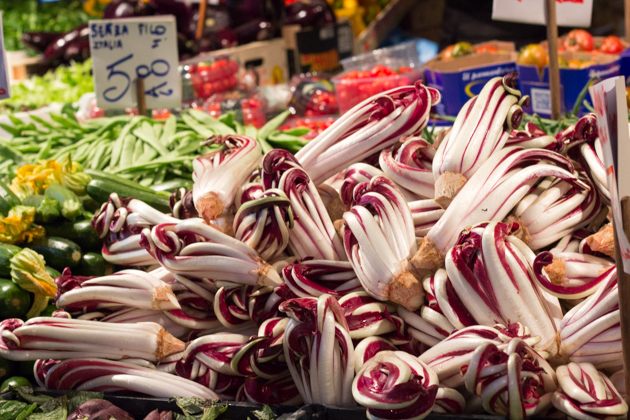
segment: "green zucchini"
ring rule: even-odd
[[[46,264],[45,269],[46,273],[52,277],[54,279],[55,279],[60,276],[61,276],[61,272],[47,265]]]
[[[10,189],[6,183],[0,182],[0,213],[6,216],[10,209],[20,204],[20,200]]]
[[[42,255],[47,265],[61,271],[67,267],[73,268],[78,265],[82,255],[81,248],[74,242],[64,238],[56,237],[52,237],[39,238],[28,244],[28,247]]]
[[[41,195],[31,195],[24,198],[22,204],[26,206],[35,207],[35,220],[38,222],[48,223],[57,219],[60,215],[60,206],[57,200]]]
[[[112,274],[114,269],[113,265],[107,262],[100,253],[91,253],[91,252],[83,255],[77,267],[73,271],[73,273],[81,276],[104,276]]]
[[[57,183],[53,183],[46,188],[45,192],[45,196],[54,199],[59,202],[61,209],[61,214],[67,219],[73,221],[83,213],[83,206],[77,195],[69,189]]]
[[[107,201],[111,193],[117,193],[120,198],[135,198],[144,202],[159,211],[167,213],[170,212],[169,199],[154,192],[147,192],[137,188],[132,188],[126,185],[120,184],[114,181],[98,180],[92,180],[87,187],[87,193],[95,200],[102,203]]]
[[[10,259],[23,249],[18,246],[12,245],[10,244],[0,243],[0,276],[5,277],[10,277],[11,268],[10,267]]]
[[[102,241],[98,236],[97,232],[92,227],[91,220],[78,220],[80,221],[59,223],[47,225],[43,225],[48,236],[53,236],[68,239],[76,243],[85,251],[100,251],[102,245]]]
[[[192,181],[185,179],[181,178],[179,179],[175,179],[151,186],[151,189],[156,192],[160,192],[164,191],[169,193],[169,195],[175,190],[183,187],[187,189],[187,190],[191,189],[193,184]]]

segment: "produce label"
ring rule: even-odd
[[[137,107],[135,81],[139,78],[143,78],[146,98],[147,108],[175,108],[181,105],[181,79],[178,72],[178,54],[176,24],[173,15],[152,17],[90,21],[90,48],[93,61],[93,75],[98,107],[105,109]]]
[[[492,18],[494,20],[516,22],[532,24],[546,25],[545,0],[494,0]],[[593,0],[556,0],[556,5],[557,25],[561,26],[580,27],[590,27],[592,14]]]
[[[627,116],[628,112],[624,77],[619,76],[602,81],[589,88],[596,112],[599,137],[602,144],[604,155],[604,163],[606,170],[611,198],[614,225],[621,250],[624,271],[630,274],[630,243],[623,230],[620,203],[621,197],[630,196],[630,169],[627,164],[619,166],[619,163],[627,160],[630,155],[630,136]]]
[[[0,56],[0,99],[4,99],[10,97],[10,87],[7,68],[7,61],[6,52],[4,44],[3,28],[2,21],[2,11],[0,11],[0,49],[1,47]]]

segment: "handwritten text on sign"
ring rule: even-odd
[[[135,107],[136,101],[135,80],[139,78],[144,79],[147,108],[175,108],[181,104],[181,80],[177,69],[178,61],[177,36],[174,16],[158,16],[153,17],[90,21],[90,47],[93,60],[93,72],[98,106],[105,109]]]

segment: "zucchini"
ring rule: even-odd
[[[81,248],[74,242],[64,238],[56,237],[52,237],[39,238],[28,244],[28,247],[43,256],[46,264],[62,272],[64,268],[68,267],[72,268],[78,265],[82,255]]]
[[[138,183],[122,177],[113,174],[107,173],[101,171],[90,169],[83,170],[90,175],[93,180],[110,181],[136,189],[151,193],[155,192],[151,188],[145,187]]]
[[[60,215],[60,207],[58,201],[43,195],[31,195],[24,198],[22,204],[26,206],[35,207],[35,221],[46,223],[56,220]]]
[[[5,277],[10,277],[11,268],[10,267],[10,259],[23,249],[18,246],[12,245],[10,244],[0,243],[0,276]]]
[[[83,255],[78,265],[73,272],[73,274],[76,270],[76,274],[82,276],[104,276],[112,274],[114,269],[113,265],[107,262],[100,253],[91,253],[91,252]]]
[[[193,185],[192,181],[185,179],[181,178],[179,179],[175,179],[151,186],[151,189],[156,192],[168,192],[169,196],[175,190],[183,187],[187,190],[191,189]]]
[[[83,213],[83,206],[77,195],[69,189],[57,183],[53,183],[46,188],[45,192],[45,196],[54,199],[59,202],[61,209],[61,214],[67,219],[73,221]]]
[[[103,203],[108,201],[110,194],[115,192],[122,198],[128,198],[132,197],[142,201],[147,204],[160,211],[166,213],[170,213],[169,199],[154,192],[147,192],[137,188],[132,188],[126,185],[120,184],[114,181],[106,180],[93,180],[87,185],[87,192],[95,201]]]
[[[92,227],[91,220],[78,220],[80,221],[59,223],[42,226],[45,228],[47,236],[53,236],[68,239],[76,243],[85,251],[100,251],[102,246],[102,241],[98,236],[97,232]]]
[[[84,196],[79,196],[79,198],[83,206],[84,210],[86,210],[93,213],[99,211],[102,204],[98,202],[88,195],[82,195]]]
[[[20,200],[10,189],[6,183],[0,182],[0,211],[3,215],[7,215],[10,210],[14,207],[20,204]]]
[[[45,269],[46,273],[52,277],[54,279],[55,279],[60,276],[61,276],[61,272],[47,265],[46,264]]]

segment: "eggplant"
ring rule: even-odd
[[[286,7],[286,17],[284,23],[286,25],[299,25],[303,28],[310,27],[317,27],[336,22],[335,16],[333,11],[329,4],[324,0],[302,0],[293,3]]]
[[[106,7],[104,11],[104,19],[112,19],[145,16],[151,16],[156,14],[157,8],[153,3],[136,0],[112,0]]]
[[[152,0],[152,4],[155,6],[156,14],[159,15],[175,15],[177,31],[183,33],[189,37],[193,37],[194,31],[190,33],[190,23],[193,17],[192,8],[187,4],[173,0]]]
[[[102,399],[93,399],[82,404],[72,413],[67,418],[67,420],[81,420],[85,419],[90,420],[109,420],[113,418],[117,420],[134,420],[133,416],[121,409],[117,407],[110,402]]]
[[[26,32],[22,34],[21,42],[27,47],[39,53],[43,53],[50,44],[62,35],[62,33],[56,32]]]
[[[231,22],[233,27],[237,27],[251,22],[257,20],[264,20],[267,18],[266,13],[265,1],[259,0],[226,0],[225,4],[227,7]]]
[[[234,32],[236,36],[239,45],[257,41],[265,40],[273,38],[275,32],[272,23],[269,21],[260,19],[257,19],[234,28]]]
[[[49,63],[63,57],[68,48],[82,41],[87,40],[89,41],[89,29],[87,24],[83,24],[60,36],[49,45],[44,52],[43,56],[44,62]]]

